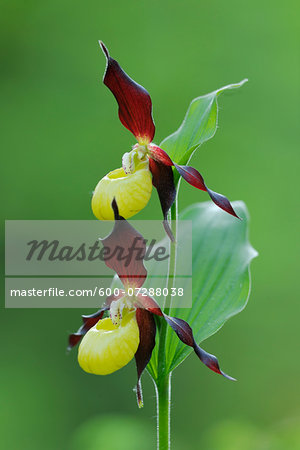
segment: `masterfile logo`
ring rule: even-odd
[[[6,243],[6,307],[24,308],[57,307],[77,308],[88,307],[99,307],[114,290],[122,288],[119,281],[109,266],[110,261],[121,261],[125,271],[127,267],[135,268],[133,262],[142,259],[148,273],[143,292],[146,296],[149,288],[160,304],[165,300],[170,250],[170,240],[165,234],[161,221],[130,221],[138,232],[137,237],[129,245],[121,240],[116,246],[109,246],[106,238],[114,228],[116,222],[104,221],[38,221],[6,221],[5,239]],[[177,274],[171,294],[173,305],[180,307],[189,307],[192,296],[192,222],[179,220],[177,237],[184,236],[184,240],[178,240]],[[146,244],[146,251],[141,253],[141,240]]]

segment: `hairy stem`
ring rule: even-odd
[[[175,284],[176,268],[177,248],[177,244],[176,240],[177,236],[178,216],[178,210],[177,195],[175,201],[171,208],[171,228],[175,239],[174,243],[170,241],[170,255],[168,275],[168,283],[167,281],[168,294],[165,300],[164,307],[164,313],[169,314],[170,309],[172,300],[171,291]]]
[[[167,373],[166,369],[166,344],[167,322],[163,320],[161,324],[159,339],[158,358],[158,377],[156,385],[157,411],[157,448],[160,450],[170,450],[170,413],[171,391],[171,373]],[[171,295],[172,287],[174,287],[176,271],[176,255],[177,249],[176,245],[177,223],[177,218],[178,214],[177,207],[177,197],[171,209],[171,228],[175,238],[175,242],[170,242],[170,254],[168,276],[167,282],[168,294],[165,299],[163,311],[168,315],[171,307]]]

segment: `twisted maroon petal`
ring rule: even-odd
[[[167,221],[166,222],[167,213],[175,198],[176,193],[174,184],[173,173],[172,174],[172,181],[174,189],[168,187],[168,179],[166,181],[159,179],[165,177],[167,173],[171,180],[171,166],[174,166],[182,177],[191,185],[199,189],[207,192],[215,204],[228,213],[238,218],[239,218],[235,212],[228,199],[223,195],[213,191],[207,187],[201,174],[197,170],[192,167],[178,165],[172,161],[166,152],[159,147],[151,143],[148,147],[150,156],[150,169],[153,175],[153,185],[157,187],[164,215],[167,233],[169,234],[169,227]],[[174,199],[172,196],[174,191]],[[160,167],[165,166],[165,169]]]
[[[228,213],[235,217],[239,218],[235,212],[228,199],[223,195],[215,192],[211,190],[207,187],[201,174],[197,170],[192,167],[188,166],[181,166],[174,163],[174,165],[178,171],[181,176],[190,184],[195,187],[199,189],[207,192],[214,203],[219,207]]]
[[[172,241],[174,241],[174,237],[169,225],[167,218],[168,212],[172,205],[175,199],[176,195],[176,189],[174,183],[173,171],[171,166],[155,160],[151,157],[149,160],[149,168],[152,174],[152,182],[158,193],[164,220],[163,223],[166,232]]]
[[[110,235],[103,239],[101,241],[105,248],[105,254],[103,258],[106,265],[117,273],[123,284],[132,286],[141,287],[146,279],[147,273],[143,261],[145,255],[146,247],[145,241],[142,235],[135,230],[123,217],[119,215],[118,207],[115,199],[113,199],[112,206],[115,217],[115,222],[113,230]]]
[[[138,308],[136,311],[136,318],[139,329],[139,336],[140,340],[138,348],[136,352],[135,356],[137,371],[137,396],[138,406],[141,407],[143,406],[143,400],[141,383],[140,379],[143,372],[149,362],[151,358],[152,352],[155,345],[156,324],[153,316],[150,312],[145,309]]]
[[[121,122],[136,138],[141,143],[146,144],[151,142],[155,133],[155,128],[152,116],[152,102],[149,94],[142,86],[138,84],[127,75],[120,66],[117,61],[110,57],[108,50],[100,40],[99,43],[106,57],[107,61],[106,71],[103,80],[104,84],[109,88],[115,97],[119,106],[119,117]]]
[[[164,314],[164,317],[167,322],[176,333],[180,340],[185,344],[193,348],[196,354],[203,363],[209,368],[213,371],[224,376],[227,379],[235,381],[236,380],[225,373],[220,369],[218,361],[216,357],[206,352],[201,348],[197,345],[194,339],[192,330],[188,323],[181,319],[169,316]]]
[[[83,324],[78,330],[77,332],[69,335],[69,344],[66,351],[70,351],[74,346],[76,346],[89,329],[93,327],[99,320],[103,318],[104,312],[110,308],[107,304],[100,309],[98,311],[91,315],[84,315],[82,316]]]

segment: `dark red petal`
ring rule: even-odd
[[[103,258],[106,265],[117,273],[123,284],[132,286],[141,287],[146,279],[147,273],[143,261],[145,255],[146,247],[145,241],[142,235],[135,230],[123,217],[119,215],[117,203],[116,204],[115,198],[112,203],[112,207],[114,211],[115,219],[115,224],[113,230],[109,236],[101,240],[102,243],[107,250],[107,254]]]
[[[168,212],[172,205],[175,199],[176,195],[176,189],[174,184],[174,180],[172,167],[164,164],[153,159],[154,158],[149,158],[149,167],[152,174],[152,182],[154,186],[157,189],[160,201],[164,219],[163,223],[165,228],[166,232],[172,241],[174,241],[174,237],[168,222],[167,217]]]
[[[137,295],[138,303],[138,307],[141,307],[154,314],[160,316],[164,315],[163,314],[157,302],[151,297],[146,295],[139,294]]]
[[[213,202],[222,209],[228,213],[238,218],[239,218],[235,212],[228,199],[224,196],[211,190],[207,187],[201,174],[195,169],[189,166],[181,166],[174,163],[174,165],[178,171],[181,176],[190,184],[195,187],[201,190],[208,192]]]
[[[136,318],[139,329],[139,336],[140,340],[138,348],[135,356],[137,371],[138,380],[137,381],[137,396],[138,406],[141,407],[143,406],[143,402],[142,389],[140,379],[143,372],[150,360],[155,343],[156,326],[154,318],[152,314],[146,310],[138,308],[136,311]]]
[[[235,381],[235,379],[226,374],[220,369],[218,361],[216,357],[206,352],[197,345],[194,339],[192,330],[188,323],[181,319],[173,317],[168,316],[164,314],[164,317],[173,330],[175,331],[181,341],[185,344],[193,348],[195,352],[201,361],[209,368],[213,371],[217,373],[222,375],[228,379]]]
[[[163,164],[168,166],[172,166],[174,165],[172,161],[166,152],[159,147],[153,144],[151,144],[148,146],[148,150],[150,154],[151,158],[152,158],[157,161],[162,163]]]
[[[107,304],[104,306],[96,312],[90,315],[83,315],[82,317],[83,321],[83,325],[79,328],[77,332],[70,335],[69,336],[69,344],[66,351],[70,351],[74,346],[76,346],[89,329],[93,327],[103,316],[105,311],[109,309],[109,305]]]
[[[103,80],[104,84],[109,88],[115,97],[119,106],[119,118],[123,125],[130,131],[131,131],[138,141],[142,143],[150,143],[153,139],[155,132],[155,128],[152,116],[152,103],[149,93],[140,85],[133,80],[123,71],[118,62],[111,58],[107,49],[100,40],[99,43],[106,57],[107,61],[106,71]]]

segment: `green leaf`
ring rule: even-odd
[[[234,202],[233,206],[243,220],[239,220],[225,213],[210,202],[192,205],[180,214],[179,220],[193,220],[193,251],[192,255],[193,269],[192,308],[172,308],[169,315],[188,321],[193,330],[195,339],[198,344],[219,330],[226,320],[243,310],[247,302],[250,290],[250,280],[249,265],[251,261],[257,254],[248,241],[248,223],[249,219],[246,207],[243,202]],[[169,372],[175,369],[192,351],[191,347],[184,345],[178,338],[174,331],[169,326],[166,338],[166,371]],[[156,345],[148,369],[150,373],[155,379],[157,375],[157,357],[158,345]],[[179,279],[176,287],[184,287],[185,279]],[[209,352],[209,345],[205,345],[205,350]],[[152,268],[148,265],[149,274]],[[185,238],[179,236],[178,241]]]
[[[228,85],[206,95],[194,99],[191,103],[184,119],[178,130],[166,138],[161,142],[160,147],[167,152],[171,159],[178,164],[186,165],[195,151],[199,148],[201,144],[213,137],[217,129],[218,117],[218,96],[224,91],[240,87],[247,82],[247,78],[238,83]]]

